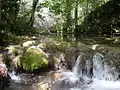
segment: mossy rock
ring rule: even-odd
[[[46,41],[45,49],[46,47],[46,51],[52,52],[56,52],[57,50],[57,42],[55,41],[51,41],[51,40],[47,42]]]
[[[57,48],[59,51],[63,51],[64,52],[69,48],[72,46],[71,43],[63,41],[57,44]]]
[[[40,49],[34,48],[29,48],[25,54],[22,61],[22,65],[24,70],[32,72],[30,71],[32,71],[43,68],[48,66],[48,62],[47,57],[44,52]]]

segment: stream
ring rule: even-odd
[[[115,67],[111,67],[105,63],[104,64],[105,59],[103,54],[99,52],[95,52],[92,57],[93,58],[84,58],[84,54],[82,53],[80,53],[76,59],[74,66],[73,65],[72,70],[65,70],[52,71],[41,73],[34,74],[28,73],[21,73],[14,70],[9,71],[8,74],[10,78],[9,83],[7,82],[3,84],[0,85],[0,90],[120,90],[120,75]],[[54,76],[56,72],[60,74],[62,77],[56,80],[55,81]],[[61,56],[62,59],[63,57],[63,55],[59,55]]]
[[[115,69],[116,68],[111,68],[105,64],[103,63],[104,57],[102,54],[97,52],[97,53],[94,54],[92,61],[88,63],[86,59],[85,64],[83,64],[82,54],[77,59],[75,64],[71,72],[70,70],[64,71],[59,71],[59,72],[63,77],[57,80],[55,80],[53,85],[48,89],[41,89],[39,86],[41,81],[43,83],[53,82],[53,80],[49,73],[51,73],[50,72],[38,75],[32,74],[28,74],[24,73],[20,74],[15,74],[17,73],[13,70],[12,72],[9,72],[9,75],[11,78],[9,85],[4,88],[0,89],[1,90],[120,90],[120,86],[119,75]],[[91,71],[90,73],[90,69],[92,69]],[[86,67],[86,71],[85,69]]]
[[[82,66],[80,69],[80,66],[79,66],[82,61],[81,56],[79,57],[78,58],[74,67],[73,66],[73,71],[71,72],[62,72],[62,73],[64,77],[61,81],[60,79],[59,82],[63,82],[61,83],[56,84],[56,88],[51,90],[120,90],[120,81],[118,79],[118,73],[113,69],[115,68],[110,68],[106,65],[103,64],[102,61],[104,57],[101,53],[96,53],[93,57],[92,62],[93,60],[93,66],[92,64],[93,68],[92,67],[93,74],[91,78],[90,75],[91,77],[90,73],[88,76],[82,69]],[[56,89],[58,87],[61,89]],[[88,67],[89,69],[89,66],[85,67],[87,68]],[[89,65],[88,63],[87,65]],[[63,85],[60,85],[61,84]]]

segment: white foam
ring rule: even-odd
[[[95,79],[94,81],[93,79],[93,82],[91,86],[92,90],[120,90],[120,82],[118,81],[111,81],[103,80],[99,80]]]
[[[21,80],[20,76],[15,75],[15,71],[11,71],[13,72],[8,72],[9,75],[11,79],[15,81],[16,82],[20,82]]]

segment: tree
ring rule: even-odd
[[[82,26],[84,33],[82,34],[85,34],[95,36],[106,36],[110,37],[116,28],[118,31],[120,27],[119,24],[120,26],[120,20],[119,22],[120,18],[119,19],[120,12],[119,14],[120,5],[119,7],[120,1],[118,0],[111,0],[106,3],[97,8],[91,12],[85,17],[84,21],[81,26]]]
[[[30,24],[29,24],[31,28],[33,26],[34,20],[34,16],[38,2],[38,0],[33,0],[32,11],[30,19]]]
[[[78,35],[78,0],[76,0],[75,7],[75,18],[74,16],[75,22],[75,31],[74,29],[75,37],[79,36]]]
[[[1,28],[0,26],[0,41],[3,42],[7,37],[10,33],[11,31],[11,33],[15,33],[15,26],[14,26],[17,16],[17,15],[19,11],[19,1],[21,0],[1,0],[0,6],[1,4],[0,9],[0,15],[1,19],[0,24]]]
[[[82,31],[79,27],[80,24],[84,21],[84,17],[86,17],[89,13],[97,8],[103,4],[107,2],[104,2],[107,0],[46,0],[45,4],[44,5],[48,7],[52,13],[54,13],[57,17],[57,15],[62,17],[62,19],[64,22],[62,28],[63,26],[63,36],[66,36],[67,33],[75,33],[76,38]]]

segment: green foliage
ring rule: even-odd
[[[63,41],[59,43],[58,44],[57,46],[58,50],[63,51],[65,51],[72,46],[71,43]]]
[[[63,37],[67,37],[66,35],[69,33],[75,33],[75,37],[79,36],[81,34],[85,36],[86,35],[87,36],[88,34],[94,36],[100,36],[108,34],[110,35],[112,33],[113,29],[118,29],[119,31],[119,8],[119,0],[74,0],[45,0],[44,2],[40,3],[37,2],[40,0],[32,0],[32,5],[30,9],[25,8],[26,4],[27,3],[23,3],[23,1],[19,0],[4,0],[0,1],[1,5],[0,10],[1,8],[0,17],[1,17],[0,24],[0,42],[6,42],[6,40],[9,40],[9,37],[15,37],[15,35],[30,35],[43,33],[48,34],[44,29],[37,29],[33,27],[33,26],[35,15],[34,15],[36,11],[41,12],[41,8],[47,7],[51,13],[49,14],[52,15],[55,21],[54,26],[51,30],[51,32],[60,33],[60,35],[63,35]],[[42,21],[42,15],[39,14],[39,17]],[[12,41],[14,41],[14,38],[13,39]]]
[[[29,71],[33,71],[37,69],[43,68],[48,66],[48,61],[46,55],[39,50],[37,49],[32,48],[28,50],[25,54],[23,58],[23,62],[22,65],[24,70]]]
[[[54,52],[57,50],[57,42],[55,41],[49,40],[48,42],[47,40],[45,47],[47,51]]]
[[[65,37],[65,34],[68,33],[73,33],[73,32],[78,35],[79,34],[84,31],[80,30],[83,28],[79,28],[79,24],[80,24],[84,21],[84,17],[85,17],[92,11],[96,9],[100,6],[107,2],[109,0],[96,0],[98,1],[94,0],[46,0],[43,4],[44,7],[48,7],[50,9],[50,13],[51,11],[55,16],[56,20],[56,24],[54,26],[55,28],[57,24],[58,26],[60,21],[61,24],[59,25],[63,25],[61,27],[62,29],[63,37]],[[60,29],[59,26],[56,28],[58,31],[58,33]],[[89,24],[89,21],[88,22]]]
[[[1,20],[1,23],[0,23],[2,27],[0,28],[3,29],[5,32],[5,28],[11,32],[15,32],[13,31],[16,18],[19,11],[19,5],[18,1],[20,0],[4,0],[3,2],[3,0],[0,2],[1,4],[1,13],[0,11],[1,17],[0,16]]]
[[[59,39],[60,40],[55,39],[53,40],[54,39],[47,41],[45,45],[46,47],[44,48],[48,51],[53,52],[53,53],[57,51],[61,51],[66,52],[66,50],[72,46],[72,43],[64,41]]]
[[[53,17],[57,19],[56,20],[55,28],[57,24],[58,25],[60,22],[62,25],[63,26],[59,26],[62,27],[62,30],[64,27],[63,33],[66,33],[71,32],[71,29],[73,25],[72,24],[72,18],[73,20],[72,15],[72,10],[74,9],[73,5],[74,7],[74,2],[76,1],[73,0],[46,0],[45,4],[43,4],[47,6],[45,7],[47,7],[51,10],[49,11],[52,12],[55,16]],[[59,27],[55,29],[59,30],[58,31],[59,33],[60,28]]]
[[[3,0],[1,1],[0,2],[0,41],[1,43],[5,43],[9,42],[13,39],[11,38],[15,39],[16,35],[29,35],[38,33],[39,30],[33,27],[32,25],[34,21],[34,13],[36,9],[36,5],[37,5],[34,1],[36,0],[33,0],[33,7],[34,8],[30,9],[25,8],[26,3],[22,2],[24,1],[18,0]],[[35,1],[37,2],[39,0]],[[10,38],[10,41],[9,40]]]
[[[120,17],[119,18],[120,12],[119,14],[120,5],[119,7],[120,1],[118,0],[112,0],[104,4],[97,8],[85,17],[83,24],[82,22],[82,27],[81,27],[84,33],[85,34],[87,35],[90,34],[88,35],[99,36],[97,35],[102,36],[111,36],[115,29],[119,30],[120,26],[119,28],[120,21],[119,23]]]
[[[7,38],[8,40],[11,35],[11,33],[12,33],[16,32],[14,31],[15,29],[14,25],[16,20],[17,15],[19,11],[19,2],[18,4],[19,0],[1,0],[0,3],[1,7],[0,5],[0,41],[1,43],[6,42]]]

